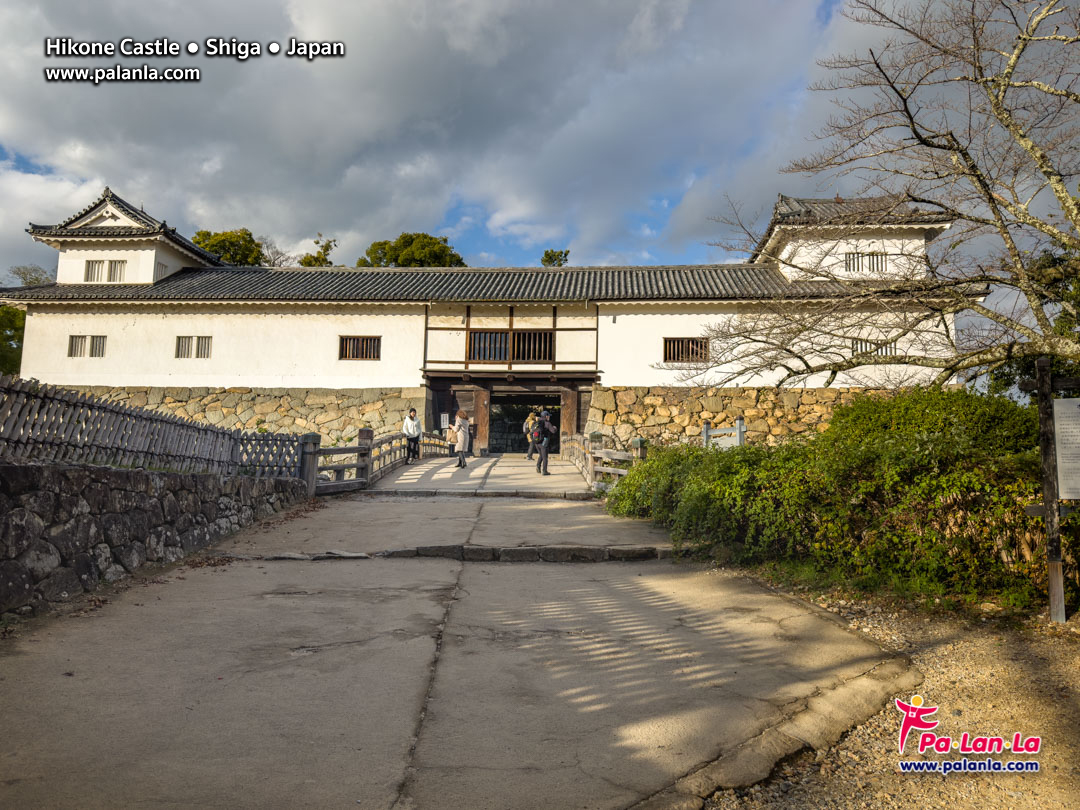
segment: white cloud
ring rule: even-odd
[[[53,169],[54,175],[27,175],[8,162],[0,165],[0,246],[10,265],[43,255],[12,222],[56,220],[93,200],[104,184],[182,229],[247,227],[297,251],[319,231],[340,241],[334,258],[349,265],[375,239],[393,238],[404,230],[436,231],[456,205],[469,212],[441,233],[483,235],[524,247],[570,244],[577,264],[638,261],[653,228],[627,229],[627,218],[669,209],[672,222],[662,234],[673,249],[709,238],[720,190],[732,188],[756,200],[776,194],[775,166],[801,133],[799,88],[818,49],[813,4],[795,0],[737,4],[690,0],[560,0],[508,3],[498,0],[259,0],[142,4],[113,0],[84,5],[42,0],[33,5],[0,8],[0,146]],[[184,56],[167,63],[202,68],[198,84],[45,84],[43,66],[98,65],[100,60],[44,59],[42,38],[63,35],[82,40],[163,37],[182,42],[216,36],[287,42],[287,38],[344,40],[347,57],[309,62],[265,55],[245,61]]]

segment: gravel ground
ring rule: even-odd
[[[927,705],[940,707],[933,717],[941,721],[934,733],[958,738],[964,732],[1012,737],[1013,732],[1042,736],[1042,752],[1036,758],[1042,770],[1033,774],[907,774],[899,772],[897,746],[901,715],[893,702],[826,751],[805,751],[780,764],[769,779],[750,788],[717,792],[705,805],[710,810],[758,808],[1002,808],[1080,808],[1080,616],[1075,616],[1065,625],[1050,625],[1045,616],[1017,616],[988,603],[964,608],[948,601],[922,605],[773,585],[773,589],[798,596],[841,616],[853,631],[865,634],[886,648],[907,654],[926,678],[918,690]],[[907,743],[906,759],[920,759],[914,750],[915,731]],[[921,759],[954,759],[959,754],[940,754]]]

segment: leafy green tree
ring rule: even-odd
[[[461,256],[449,245],[446,237],[435,237],[425,233],[403,233],[392,242],[386,240],[373,242],[364,255],[357,260],[356,267],[463,267],[467,266]]]
[[[13,307],[0,305],[0,375],[17,374],[20,369],[25,323],[25,311]],[[36,264],[11,266],[7,272],[23,286],[32,286],[46,284],[55,280],[55,269],[47,270]]]
[[[1057,250],[1045,250],[1031,265],[1033,279],[1047,291],[1047,296],[1068,306],[1063,307],[1052,321],[1052,333],[1068,338],[1077,335],[1077,319],[1075,312],[1080,310],[1080,252],[1060,245]],[[987,391],[992,394],[1009,394],[1024,379],[1035,379],[1035,356],[1024,356],[1002,362],[990,370]],[[1057,356],[1051,356],[1051,370],[1053,374],[1067,376],[1080,376],[1080,363]],[[1068,397],[1077,396],[1076,391],[1061,395]]]
[[[9,269],[9,274],[19,281],[21,286],[32,286],[46,284],[55,280],[55,269],[51,271],[47,270],[36,264],[11,266]]]
[[[546,267],[561,267],[567,264],[570,249],[562,250],[546,249],[541,260],[542,265]]]
[[[219,257],[223,261],[236,266],[262,266],[266,259],[261,244],[253,235],[251,231],[245,228],[240,228],[232,230],[215,232],[199,229],[191,239],[196,245]]]
[[[325,267],[334,266],[329,256],[337,244],[337,240],[332,238],[323,238],[322,234],[318,233],[317,237],[313,240],[317,250],[313,253],[308,253],[302,256],[299,260],[299,265],[306,267]]]
[[[0,306],[0,374],[6,375],[17,374],[20,368],[25,320],[25,312],[10,306]]]

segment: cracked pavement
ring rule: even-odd
[[[177,567],[113,594],[99,611],[31,622],[20,638],[0,643],[0,710],[7,744],[0,758],[0,807],[344,807],[404,810],[442,808],[695,808],[716,789],[764,779],[777,761],[805,746],[827,746],[854,724],[879,711],[889,695],[915,687],[919,673],[815,607],[769,591],[744,578],[671,561],[575,563],[490,563],[419,557],[312,561],[235,560],[221,567]],[[222,549],[272,550],[301,545],[299,550],[416,544],[418,535],[473,543],[479,535],[508,544],[616,542],[653,528],[607,518],[596,504],[505,499],[487,506],[458,499],[346,498],[294,518],[252,528],[219,544]]]

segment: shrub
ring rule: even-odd
[[[937,389],[915,388],[892,397],[865,395],[857,396],[852,404],[836,409],[824,435],[827,443],[843,446],[852,446],[883,435],[942,434],[954,433],[972,438],[988,455],[997,456],[1019,452],[1038,446],[1038,417],[1034,406],[1022,406],[1005,397],[988,396],[965,390],[942,391]]]
[[[837,410],[827,431],[808,439],[797,438],[775,447],[751,446],[722,451],[685,447],[656,448],[612,490],[607,504],[612,513],[650,518],[670,528],[674,543],[686,553],[732,562],[809,561],[818,568],[867,584],[929,592],[978,593],[1007,591],[1022,602],[1045,575],[1040,553],[1041,521],[1025,516],[1023,506],[1034,501],[1039,491],[1036,413],[1007,399],[966,392],[915,389],[890,399],[866,396]]]

